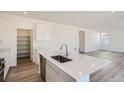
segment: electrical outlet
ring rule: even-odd
[[[74,51],[77,51],[77,48],[74,48]]]

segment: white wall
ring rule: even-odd
[[[16,57],[17,48],[16,43],[17,45],[16,30],[17,28],[21,28],[34,29],[34,24],[44,24],[49,26],[50,28],[51,26],[50,39],[51,40],[45,41],[40,41],[36,43],[36,41],[33,45],[37,47],[40,47],[35,45],[35,44],[44,46],[43,45],[43,44],[47,46],[49,48],[54,47],[55,49],[55,45],[58,49],[59,48],[61,44],[66,42],[67,43],[69,47],[69,51],[74,51],[74,48],[76,48],[76,51],[74,52],[78,52],[79,46],[79,31],[84,30],[81,28],[72,26],[61,24],[53,23],[45,21],[38,20],[26,18],[21,17],[13,16],[8,15],[0,14],[0,38],[1,38],[3,43],[0,43],[0,47],[4,47],[11,48],[11,57],[12,59],[11,64],[12,66],[16,66]],[[95,37],[97,36],[96,31],[95,33],[91,30],[90,32],[87,28],[86,33],[86,39],[89,39],[87,40],[86,41],[86,51],[90,51],[97,50],[97,48],[99,48],[97,43],[96,43],[97,41]],[[92,38],[92,42],[91,40]]]
[[[0,14],[0,22],[2,19],[2,23],[0,25],[2,25],[2,27],[0,29],[0,36],[2,39],[2,43],[0,43],[0,47],[3,48],[11,48],[11,59],[12,57],[11,64],[12,66],[16,66],[16,54],[17,50],[15,49],[17,49],[16,42],[17,41],[16,34],[16,29],[19,28],[25,28],[29,29],[27,28],[31,29],[32,27],[32,22],[30,20],[23,18],[19,17],[21,18],[15,17],[17,16],[12,16],[4,15]]]
[[[124,42],[123,44],[124,38],[124,33],[123,29],[121,30],[113,30],[105,31],[103,32],[109,33],[110,39],[109,37],[110,43],[107,45],[101,45],[101,49],[112,51],[123,52],[124,52]]]
[[[84,51],[87,52],[98,50],[100,49],[100,32],[96,30],[92,29],[93,30],[89,29],[83,29],[85,30],[81,30],[85,32],[85,47]]]
[[[51,27],[51,30],[48,34],[49,38],[46,38],[49,40],[45,40],[39,41],[40,45],[39,43],[38,46],[47,47],[49,49],[51,49],[51,47],[55,49],[59,49],[62,44],[64,43],[68,44],[69,50],[71,52],[78,52],[76,53],[80,52],[78,50],[79,45],[78,42],[79,44],[78,34],[79,36],[78,32],[81,28],[71,26],[60,24],[54,24],[56,23],[52,24],[54,23],[50,24],[51,23],[47,24],[50,29]],[[41,33],[42,35],[42,31],[41,29]]]
[[[99,32],[95,30],[88,30],[87,32],[86,30],[85,41],[85,52],[93,51],[101,49],[100,48],[100,32]]]

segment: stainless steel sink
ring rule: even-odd
[[[57,56],[52,56],[50,57],[61,63],[63,63],[68,62],[73,60],[68,58],[67,58],[60,55],[55,55]]]

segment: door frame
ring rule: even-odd
[[[84,53],[85,51],[85,31],[81,30],[79,32],[79,53]],[[81,42],[82,39],[83,42]],[[82,34],[82,33],[83,33],[84,34]],[[82,36],[83,35],[83,38]]]
[[[25,28],[17,28],[16,31],[16,60],[17,60],[17,33],[18,35],[17,31],[20,29],[22,30],[26,30],[29,31],[27,30],[31,31],[31,35],[30,44],[30,58],[33,63],[33,29]],[[16,61],[16,65],[17,65],[17,61]]]

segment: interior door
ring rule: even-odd
[[[85,46],[85,32],[83,31],[79,31],[79,52],[82,53],[84,52]]]

